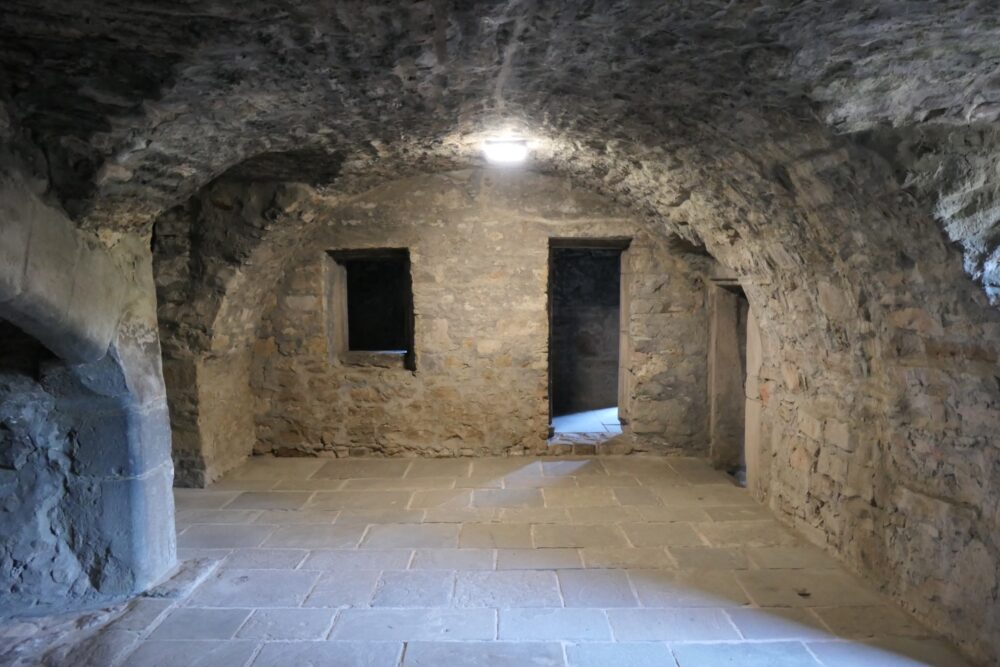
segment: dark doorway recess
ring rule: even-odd
[[[618,428],[619,373],[620,357],[622,254],[629,240],[574,240],[552,240],[550,247],[549,295],[550,315],[549,363],[550,413],[556,431],[600,431],[607,428]],[[596,411],[604,411],[597,415],[589,415]]]
[[[745,442],[747,395],[746,391],[748,358],[747,354],[749,303],[741,286],[733,280],[714,280],[710,296],[711,321],[709,367],[710,432],[710,450],[714,465],[728,472],[743,486],[746,482],[746,461]]]

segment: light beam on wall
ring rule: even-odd
[[[499,139],[485,141],[483,145],[483,152],[487,160],[492,163],[501,164],[517,164],[525,161],[529,153],[529,148],[527,142],[522,139]]]

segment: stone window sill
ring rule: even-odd
[[[410,363],[411,355],[405,351],[390,350],[392,351],[348,351],[340,353],[339,360],[343,365],[363,367],[394,368],[413,370]]]

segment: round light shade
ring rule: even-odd
[[[507,164],[514,164],[522,162],[527,158],[529,151],[526,140],[489,140],[483,143],[483,151],[486,158],[490,163]]]

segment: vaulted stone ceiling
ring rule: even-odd
[[[507,127],[539,139],[538,166],[585,174],[619,195],[654,181],[659,200],[683,202],[699,179],[690,166],[721,151],[754,152],[754,143],[816,121],[855,137],[891,161],[902,183],[938,216],[948,234],[966,248],[967,270],[992,290],[1000,288],[1000,164],[996,156],[1000,107],[1000,10],[993,0],[887,0],[623,1],[391,2],[310,0],[228,3],[11,0],[0,23],[0,94],[13,126],[26,128],[42,152],[54,195],[80,224],[105,231],[146,228],[157,215],[220,175],[340,183],[445,168],[474,161],[479,138]],[[681,234],[697,241],[697,234],[675,223]]]

